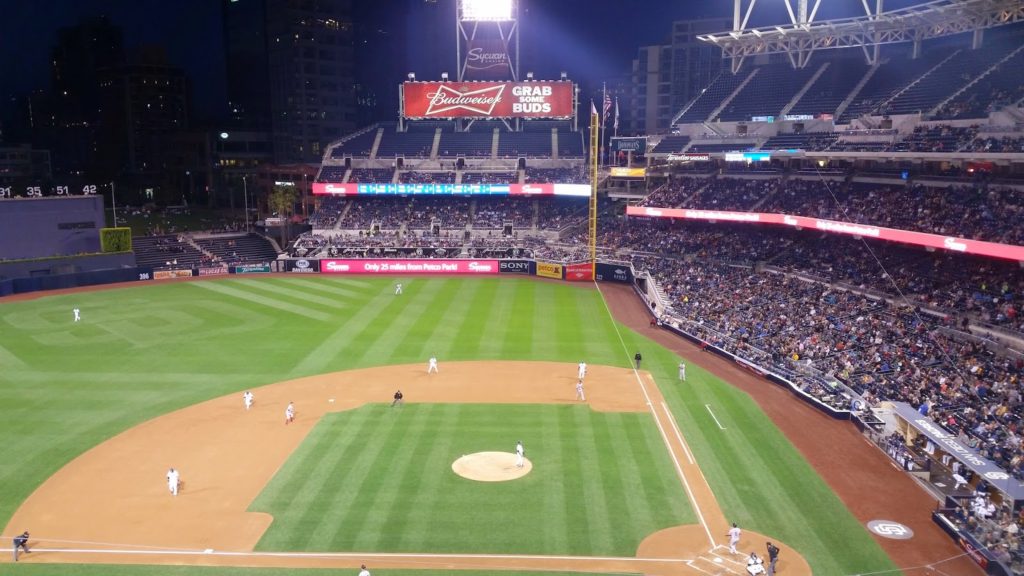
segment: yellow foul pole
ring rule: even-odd
[[[599,115],[592,105],[590,125],[590,155],[591,187],[589,214],[589,254],[592,270],[592,277],[596,279],[596,254],[597,232],[597,201],[599,154]]]

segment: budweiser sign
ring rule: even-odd
[[[405,116],[411,118],[511,118],[515,117],[532,118],[570,118],[573,114],[573,83],[566,81],[546,82],[408,82],[403,85],[403,101]]]

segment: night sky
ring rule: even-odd
[[[140,45],[155,44],[165,46],[171,63],[183,67],[191,79],[196,113],[199,121],[214,121],[225,98],[223,39],[220,0],[1,0],[0,5],[0,95],[7,104],[12,96],[50,87],[49,56],[59,28],[73,25],[88,16],[105,15],[123,29],[127,54]],[[669,37],[671,20],[731,16],[731,1],[714,0],[521,0],[521,71],[533,70],[538,78],[556,78],[562,69],[589,88],[627,73],[639,46],[663,42]],[[436,7],[419,0],[354,0],[356,22],[363,28],[365,41],[358,66],[368,85],[393,86],[405,78],[399,70],[416,71],[420,79],[436,79],[441,71],[454,72],[454,0],[438,0]],[[373,45],[401,33],[407,39],[404,60],[389,66],[373,66],[383,52]],[[760,0],[751,25],[775,24],[787,19],[783,0]],[[861,15],[860,0],[825,0],[817,19]],[[887,0],[887,10],[917,3],[913,0]]]

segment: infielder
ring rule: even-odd
[[[254,396],[252,392],[247,390],[243,395],[245,409],[248,411],[253,404]]]
[[[180,476],[178,471],[172,467],[169,470],[166,476],[167,477],[168,485],[169,490],[173,496],[177,496],[179,488],[179,482]]]
[[[19,549],[23,550],[25,554],[30,553],[30,551],[27,544],[29,539],[29,531],[24,531],[21,535],[14,537],[13,544],[14,562],[18,562],[18,557]]]
[[[73,309],[74,322],[79,322],[80,320],[80,309],[76,307],[76,308]]]
[[[395,295],[400,295],[403,293],[402,290],[402,284],[400,283],[396,283],[395,286]]]
[[[582,378],[577,381],[576,387],[576,399],[581,401],[585,401],[584,387]]]
[[[680,381],[686,381],[686,367],[685,362],[681,361],[678,366],[678,376]]]
[[[295,411],[293,402],[289,402],[288,406],[286,407],[285,414],[285,423],[286,425],[294,421]]]
[[[585,378],[587,366],[585,362],[581,361],[578,365],[578,380],[582,380]]]
[[[358,575],[359,576],[371,576],[371,574],[368,570],[365,565],[361,565],[361,569]]]
[[[404,403],[404,394],[399,390],[394,393],[393,397],[393,401],[391,405],[392,408],[396,406],[396,405],[400,405]]]
[[[524,450],[523,445],[521,441],[517,441],[516,448],[516,467],[520,468],[524,467]]]
[[[741,529],[739,529],[736,523],[733,523],[727,534],[729,537],[729,544],[730,552],[734,554],[739,554],[736,548],[741,536]]]
[[[432,372],[439,373],[436,356],[432,356],[429,358],[428,369],[428,375]]]

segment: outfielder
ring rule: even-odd
[[[402,288],[402,284],[400,283],[396,283],[395,286],[395,295],[400,295],[403,293]]]
[[[293,402],[289,402],[288,406],[286,407],[285,414],[285,423],[286,425],[294,421],[295,411]]]
[[[576,387],[576,399],[581,401],[585,401],[585,396],[584,391],[583,380],[582,378],[577,381]]]
[[[80,309],[76,307],[76,308],[73,309],[74,322],[79,322],[80,320]]]
[[[585,362],[581,361],[578,365],[578,380],[582,380],[585,378],[587,366]]]
[[[684,362],[680,361],[678,368],[678,376],[680,381],[686,381],[686,366]]]
[[[436,356],[431,356],[429,360],[428,367],[428,375],[432,372],[439,373]]]
[[[167,477],[168,485],[169,490],[173,496],[177,496],[179,488],[179,482],[180,476],[178,471],[172,467],[169,470],[166,476]]]
[[[243,395],[244,402],[245,408],[248,412],[253,404],[254,396],[252,392],[247,390]]]
[[[516,448],[516,467],[520,468],[524,467],[524,450],[523,445],[521,441],[517,441]]]
[[[741,529],[739,529],[736,523],[733,523],[727,534],[729,537],[729,544],[730,552],[734,554],[739,554],[736,548],[741,536]]]

